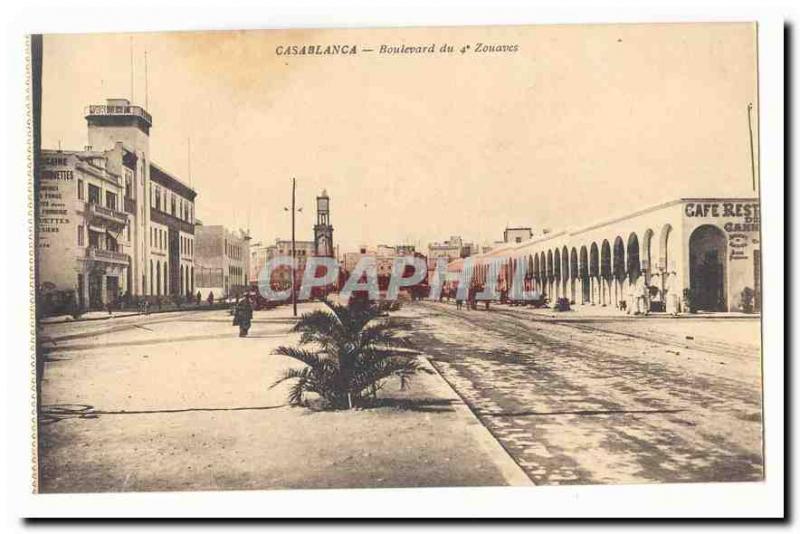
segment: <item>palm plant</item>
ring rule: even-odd
[[[417,353],[408,349],[409,345],[407,338],[399,336],[397,330],[384,318],[386,308],[354,301],[346,306],[325,301],[329,310],[318,310],[303,314],[291,331],[302,333],[298,347],[279,346],[274,354],[286,356],[304,363],[306,367],[289,369],[271,387],[288,380],[294,380],[288,396],[289,403],[293,405],[305,404],[306,394],[312,392],[318,394],[327,406],[334,409],[352,408],[361,405],[369,395],[374,398],[386,379],[392,376],[399,377],[401,389],[405,387],[412,375],[423,369],[416,358]]]

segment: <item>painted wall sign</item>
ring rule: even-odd
[[[684,208],[684,212],[687,217],[739,218],[744,219],[743,223],[756,223],[760,221],[760,209],[758,203],[748,202],[712,202],[700,203],[690,202],[685,204]]]

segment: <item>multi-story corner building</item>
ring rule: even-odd
[[[41,290],[62,289],[74,289],[77,304],[83,307],[101,307],[104,303],[116,300],[130,285],[129,257],[127,253],[130,247],[130,217],[122,209],[124,189],[122,169],[114,165],[121,160],[112,153],[122,151],[117,145],[113,150],[106,152],[83,151],[79,152],[42,150],[42,171],[40,176],[37,246]]]
[[[235,232],[231,231],[220,225],[209,225],[197,224],[195,228],[195,247],[196,254],[194,258],[196,267],[195,278],[196,287],[203,297],[207,297],[208,293],[213,292],[216,297],[225,297],[238,295],[247,289],[249,284],[250,264],[249,243],[251,238],[248,233],[242,230]]]
[[[98,307],[123,295],[137,296],[190,295],[194,287],[194,211],[195,191],[176,176],[153,163],[150,155],[149,134],[153,118],[143,108],[123,99],[109,99],[106,104],[88,106],[85,111],[88,129],[88,144],[83,151],[64,151],[44,150],[38,194],[41,206],[37,215],[37,257],[40,289],[73,290],[82,307]]]

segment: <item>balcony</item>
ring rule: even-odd
[[[102,206],[102,205],[94,203],[87,203],[86,210],[87,217],[93,222],[98,222],[108,224],[113,227],[120,228],[124,227],[127,223],[128,219],[128,215],[122,212]]]
[[[86,118],[93,117],[122,116],[127,116],[140,118],[147,122],[148,126],[152,125],[152,116],[140,106],[130,105],[91,105],[85,108],[85,114]]]
[[[120,265],[128,265],[128,257],[126,254],[114,251],[89,247],[87,249],[87,257],[89,260]]]

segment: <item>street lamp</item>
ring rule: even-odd
[[[291,219],[292,223],[291,230],[292,253],[291,276],[291,293],[293,309],[293,317],[297,316],[296,283],[296,254],[295,231],[295,212],[302,212],[302,207],[296,209],[295,206],[296,179],[292,177],[292,196]],[[289,211],[289,208],[284,207],[284,211]]]

